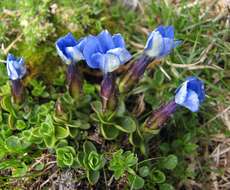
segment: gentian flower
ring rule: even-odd
[[[67,87],[70,94],[75,100],[79,100],[81,96],[82,92],[82,84],[81,80],[80,73],[76,64],[78,62],[81,60],[84,60],[83,51],[84,46],[85,42],[85,39],[83,38],[77,41],[75,40],[74,36],[70,33],[69,32],[66,36],[59,38],[56,42],[56,47],[58,55],[59,55],[64,62],[68,65],[67,72]]]
[[[167,55],[171,52],[173,48],[180,44],[180,41],[174,41],[174,28],[171,26],[160,26],[153,31],[152,31],[147,40],[146,45],[143,52],[140,56],[134,63],[130,69],[121,80],[119,86],[120,92],[124,92],[128,91],[131,87],[137,83],[143,75],[147,67],[154,59],[158,59],[163,57]]]
[[[93,69],[100,69],[103,73],[103,79],[101,83],[101,88],[100,93],[103,109],[103,111],[108,110],[114,110],[116,106],[116,85],[115,81],[116,79],[113,72],[115,70],[121,65],[125,63],[131,59],[131,55],[127,49],[126,49],[124,40],[121,34],[116,34],[112,36],[107,30],[103,30],[101,33],[96,36],[89,35],[85,40],[83,52],[84,57],[88,66]]]
[[[203,102],[205,98],[205,93],[204,86],[203,82],[195,77],[188,77],[184,83],[182,83],[180,87],[176,90],[176,94],[174,99],[168,103],[163,106],[162,106],[157,110],[152,112],[152,115],[145,121],[143,131],[144,129],[144,132],[156,133],[156,130],[159,130],[162,125],[168,120],[171,115],[175,112],[178,105],[181,106],[188,108],[189,110],[193,112],[197,112],[199,109],[199,107]]]
[[[182,42],[180,41],[175,41],[174,38],[174,30],[173,26],[159,26],[153,31],[152,31],[147,40],[146,45],[144,51],[149,57],[157,58],[161,58],[167,55],[171,52],[171,50],[177,46]]]
[[[68,64],[75,62],[75,63],[81,60],[84,60],[84,57],[82,53],[84,45],[84,38],[83,38],[78,41],[75,40],[74,36],[70,33],[69,32],[66,36],[59,38],[56,42],[56,46],[57,52],[58,54],[65,63]]]
[[[7,72],[9,77],[11,81],[12,86],[11,86],[14,103],[16,103],[18,104],[22,102],[24,97],[23,98],[23,93],[24,89],[21,80],[24,76],[26,73],[26,69],[25,64],[23,58],[17,58],[13,56],[15,55],[9,54],[8,54],[6,63],[7,67]]]
[[[22,78],[26,73],[26,69],[23,58],[17,58],[12,55],[13,54],[8,54],[6,63],[7,65],[7,71],[8,75],[11,80],[17,80]]]
[[[107,30],[103,30],[99,35],[95,36],[89,35],[86,39],[84,46],[83,54],[87,63],[90,68],[96,69],[100,69],[103,73],[107,73],[112,72],[120,66],[126,62],[131,59],[131,55],[127,49],[126,49],[124,40],[121,34],[116,34],[112,36],[111,35]]]
[[[193,112],[197,112],[199,109],[200,104],[204,101],[205,97],[204,85],[203,82],[195,77],[188,77],[185,82],[181,84],[181,85],[176,91],[175,99],[175,103],[185,107],[189,109],[189,110]]]

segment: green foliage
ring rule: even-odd
[[[65,147],[61,147],[56,149],[57,161],[58,166],[63,167],[69,167],[73,165],[76,154],[76,153],[73,147],[69,146],[63,146]]]
[[[164,168],[171,170],[175,168],[178,162],[178,160],[176,156],[174,155],[170,155],[168,156],[161,161],[161,166]]]
[[[109,170],[113,171],[113,174],[116,180],[117,180],[122,177],[124,177],[128,172],[128,183],[131,189],[139,189],[143,188],[145,182],[143,178],[142,177],[145,177],[148,175],[148,168],[144,167],[140,168],[139,171],[140,175],[142,175],[143,176],[141,177],[137,175],[134,169],[133,168],[137,165],[138,159],[136,155],[130,151],[127,151],[125,152],[121,149],[119,150],[113,154],[113,157],[109,164]]]
[[[109,164],[109,170],[113,171],[115,179],[119,179],[121,177],[126,173],[124,172],[129,172],[131,174],[135,175],[135,171],[132,168],[132,166],[136,165],[138,160],[137,156],[133,153],[129,151],[123,152],[123,150],[121,149],[119,150],[113,154],[113,157]]]
[[[135,122],[133,118],[129,116],[124,114],[125,113],[120,113],[121,111],[120,104],[117,109],[117,111],[110,113],[104,113],[102,110],[102,106],[101,102],[97,101],[96,101],[91,104],[91,106],[95,113],[91,114],[91,118],[99,124],[103,137],[108,140],[112,140],[118,137],[119,133],[122,132],[126,133],[131,134],[135,131],[137,127]]]
[[[104,156],[97,153],[97,150],[95,146],[89,141],[85,141],[83,145],[83,151],[78,153],[78,156],[77,156],[79,164],[86,170],[88,181],[89,179],[90,184],[96,184],[99,179],[100,175],[100,171],[99,170],[105,165],[105,161]]]
[[[172,190],[180,184],[187,183],[188,178],[200,183],[206,183],[210,169],[207,154],[213,149],[212,136],[220,133],[229,136],[229,132],[224,128],[217,111],[221,111],[230,103],[226,95],[230,89],[228,73],[229,69],[229,46],[227,22],[224,16],[212,18],[207,9],[198,4],[187,7],[188,1],[181,1],[175,5],[162,1],[151,1],[145,4],[140,1],[142,10],[133,11],[114,1],[94,0],[61,1],[41,0],[23,0],[15,2],[15,0],[0,0],[0,40],[1,44],[0,53],[0,183],[0,189],[29,189],[32,184],[40,184],[48,179],[54,171],[58,176],[67,169],[74,169],[77,185],[84,184],[78,188],[104,188],[105,183],[115,189],[122,181],[128,189],[149,189]],[[88,34],[96,34],[103,29],[107,29],[112,33],[121,33],[124,37],[128,48],[136,57],[135,53],[141,51],[146,39],[146,33],[160,24],[170,24],[174,26],[176,38],[182,40],[183,44],[179,47],[169,56],[161,61],[161,65],[151,65],[142,79],[129,94],[119,95],[117,109],[113,112],[103,112],[98,89],[100,76],[85,67],[84,63],[79,63],[80,69],[85,76],[83,86],[84,95],[77,104],[65,89],[66,79],[66,66],[62,64],[56,53],[55,44],[56,39],[68,32],[72,32],[77,39]],[[202,77],[205,81],[207,95],[204,105],[198,114],[191,114],[185,109],[180,109],[161,130],[155,131],[155,135],[145,135],[141,129],[143,123],[152,111],[173,97],[173,92],[183,77],[193,75]],[[11,89],[11,83],[8,78],[4,61],[8,52],[24,57],[28,72],[27,76],[22,80],[25,88],[25,102],[21,105],[12,104]],[[117,77],[124,74],[126,69],[118,71]],[[87,179],[90,185],[84,187]],[[49,188],[49,182],[43,188]],[[203,159],[206,163],[199,165]]]

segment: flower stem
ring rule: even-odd
[[[20,79],[16,79],[18,80],[11,80],[12,84],[12,90],[11,88],[12,92],[13,98],[14,103],[18,104],[22,103],[22,102],[24,98],[23,96],[24,88]]]
[[[177,106],[177,105],[173,99],[172,101],[171,101],[165,105],[161,106],[158,110],[152,112],[151,116],[147,118],[144,124],[144,131],[150,131],[159,130],[163,125],[176,110]]]
[[[111,110],[111,111],[115,109],[116,105],[116,87],[115,78],[116,78],[114,73],[106,73],[105,75],[104,73],[103,79],[101,83],[101,87],[100,94],[102,103],[103,111],[106,111],[107,109]]]
[[[79,70],[78,69],[76,64],[74,63],[72,63],[68,65],[67,72],[67,87],[71,96],[76,100],[79,100],[80,96],[81,98],[82,92],[82,83]]]
[[[144,73],[147,67],[153,60],[153,58],[151,58],[148,56],[144,54],[142,54],[135,62],[131,67],[131,68],[128,72],[121,80],[120,84],[119,85],[119,89],[121,93],[126,92],[134,85],[140,80]]]

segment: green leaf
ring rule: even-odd
[[[22,147],[20,139],[16,136],[11,136],[7,138],[6,141],[6,146],[8,150],[13,152],[17,152],[21,150],[21,145]]]
[[[5,84],[7,82],[8,78],[7,74],[6,67],[4,64],[0,64],[0,84],[1,86]],[[9,91],[10,93],[10,90]]]
[[[87,177],[90,184],[93,185],[97,183],[99,179],[100,175],[100,172],[98,171],[87,170]]]
[[[47,137],[55,135],[54,134],[54,126],[49,124],[45,122],[43,123],[42,123],[40,127],[39,132],[41,136],[46,136]]]
[[[130,167],[133,166],[137,163],[137,156],[132,153],[129,151],[123,153],[123,150],[121,149],[119,150],[113,154],[112,160],[110,160],[109,165],[109,170],[113,171],[114,173],[115,179],[117,180],[122,176],[124,175],[125,171],[126,171],[134,175],[135,175],[135,171]]]
[[[161,71],[160,69],[156,69],[154,75],[154,79],[153,83],[154,85],[152,86],[157,86],[155,85],[159,86],[163,83],[164,79],[164,75]]]
[[[16,128],[19,130],[22,130],[26,128],[27,127],[26,123],[22,120],[17,120],[16,124]]]
[[[43,139],[45,143],[46,146],[50,148],[53,148],[55,145],[56,141],[55,136],[44,136]]]
[[[9,114],[8,117],[8,127],[12,129],[13,128],[14,128],[15,121],[16,121],[15,117],[11,114]]]
[[[0,96],[7,96],[11,94],[11,89],[10,82],[8,82],[4,85],[1,85],[0,90]]]
[[[178,160],[176,156],[174,155],[170,155],[163,159],[162,163],[161,161],[161,166],[164,168],[171,170],[173,170],[176,166],[178,162]]]
[[[69,129],[67,128],[62,127],[58,126],[56,126],[55,129],[55,137],[58,139],[62,139],[68,137],[69,133]]]
[[[143,178],[140,177],[136,175],[128,175],[128,181],[131,188],[132,189],[140,189],[144,187],[144,183],[145,183]]]
[[[85,141],[83,145],[83,149],[84,153],[88,156],[92,151],[97,152],[97,150],[93,143],[89,141]]]
[[[129,142],[134,146],[140,147],[143,142],[143,138],[138,128],[137,129],[137,130],[129,135]]]
[[[85,155],[84,152],[78,152],[77,156],[77,160],[80,165],[84,168],[85,163],[84,165],[84,159]]]
[[[102,105],[100,101],[95,101],[91,103],[91,106],[95,113],[96,111],[97,115],[100,115],[98,116],[102,115],[103,111],[102,110]]]
[[[0,104],[1,104],[2,109],[4,109],[6,111],[10,113],[16,118],[16,114],[13,106],[11,100],[11,96],[4,96],[1,100]]]
[[[74,162],[74,158],[76,155],[74,148],[70,146],[67,146],[59,148],[56,149],[57,161],[58,166],[62,167],[66,167],[66,166],[70,167]]]
[[[89,83],[85,82],[83,86],[83,90],[84,94],[95,94],[95,89],[96,91],[95,85],[93,85]]]
[[[157,170],[153,169],[151,172],[151,180],[152,178],[153,182],[158,183],[163,183],[166,179],[165,174],[159,170]]]
[[[93,151],[91,152],[90,153],[88,157],[87,162],[87,163],[92,170],[96,171],[102,168],[104,164],[104,160],[103,155],[99,155],[97,152]]]
[[[44,86],[42,81],[34,80],[30,80],[30,84],[31,84],[33,88],[32,91],[32,95],[36,97],[40,97],[39,96],[43,97],[47,97],[49,96],[48,92],[45,91],[46,87],[45,84]]]
[[[159,185],[160,189],[161,190],[174,190],[174,187],[171,185],[167,183],[163,183],[165,184],[161,184]]]
[[[123,117],[126,110],[124,101],[123,100],[122,101],[120,97],[118,104],[116,112],[116,116],[121,117]]]
[[[149,167],[147,166],[143,166],[139,168],[139,174],[143,177],[147,177],[150,173]]]
[[[100,121],[100,120],[97,115],[96,113],[92,113],[91,115],[90,113],[90,119],[92,119],[94,121],[99,123]]]
[[[66,139],[62,139],[60,140],[59,140],[55,146],[56,149],[59,148],[63,147],[68,146],[68,143]]]
[[[101,133],[105,139],[109,140],[113,140],[116,139],[119,134],[119,130],[112,125],[113,126],[101,124],[100,127]]]
[[[43,138],[42,137],[40,134],[39,129],[38,127],[34,128],[33,128],[29,130],[25,130],[22,132],[24,137],[29,141],[36,144],[39,144],[43,142]]]
[[[26,164],[22,162],[23,163],[18,164],[17,166],[12,169],[12,176],[15,177],[20,177],[25,175],[28,169]]]
[[[198,146],[196,144],[190,143],[186,143],[184,146],[184,151],[188,154],[192,153],[196,150]]]
[[[137,156],[133,153],[130,151],[125,151],[127,152],[123,153],[123,157],[125,158],[125,161],[128,167],[129,166],[130,167],[135,165],[136,163],[137,165],[138,160]]]
[[[37,171],[40,171],[44,169],[45,165],[44,163],[40,163],[36,164],[37,165],[33,168]]]
[[[69,135],[73,138],[75,138],[79,133],[80,132],[79,129],[75,128],[69,128]]]
[[[118,118],[120,119],[116,120],[116,124],[114,124],[115,127],[120,130],[126,133],[133,133],[136,129],[136,122],[130,117],[124,117],[122,118]]]
[[[89,129],[91,127],[89,123],[79,120],[75,120],[74,122],[73,120],[71,124],[68,124],[68,127],[75,128],[77,128],[85,130]]]

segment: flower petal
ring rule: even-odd
[[[78,42],[77,46],[80,51],[83,52],[85,45],[87,41],[87,37],[83,37],[85,38],[80,38],[78,41]]]
[[[72,47],[77,45],[77,42],[72,34],[73,33],[68,33],[68,34],[60,38],[56,41],[56,46],[57,52],[59,55],[63,60],[63,61],[67,63],[67,64],[71,62],[70,57],[66,51],[67,46],[68,47]]]
[[[102,54],[98,53],[94,55],[93,58],[99,63],[100,67],[100,68],[103,72],[104,73],[112,72],[117,69],[120,65],[120,61],[118,57],[116,55],[112,54]]]
[[[163,57],[169,54],[173,48],[174,44],[174,40],[173,40],[169,38],[163,38],[163,46],[161,54],[160,53],[159,57]]]
[[[13,61],[17,59],[16,57],[13,56],[15,55],[8,53],[7,57],[7,61]]]
[[[174,39],[174,27],[172,26],[166,26],[165,29],[165,36],[164,37],[172,39]]]
[[[163,26],[161,25],[157,27],[155,31],[161,32],[159,33],[161,34],[163,38],[167,38],[174,39],[174,27],[172,26]]]
[[[205,93],[204,86],[203,82],[195,77],[188,77],[187,80],[189,81],[188,84],[188,89],[190,89],[197,93],[200,103],[202,103],[205,99]]]
[[[13,54],[8,54],[7,59],[7,72],[10,79],[13,80],[21,79],[26,73],[26,69],[23,58],[17,58],[12,55]]]
[[[114,44],[116,48],[125,48],[125,42],[121,34],[118,33],[118,34],[113,35],[112,37]]]
[[[189,90],[187,96],[186,100],[181,104],[179,104],[187,108],[191,111],[193,112],[197,112],[199,109],[200,102],[199,101],[197,93],[192,90]]]
[[[119,58],[120,62],[120,64],[123,64],[130,60],[132,57],[128,50],[127,50],[124,48],[116,48],[112,49],[106,52],[109,54],[112,54],[117,56]]]
[[[78,46],[73,46],[75,47],[67,47],[66,50],[66,54],[67,54],[69,59],[75,62],[77,62],[81,60],[84,60],[84,57],[82,53],[79,49]]]
[[[8,61],[7,64],[7,72],[10,79],[13,80],[19,79],[18,73],[17,72],[15,68],[14,67],[13,61]]]
[[[93,60],[93,55],[97,53],[103,53],[102,48],[99,41],[98,40],[95,36],[90,36],[88,37],[87,37],[84,48],[83,53],[84,56],[88,66],[91,68],[99,68],[98,62]]]
[[[163,39],[160,33],[158,32],[153,31],[149,37],[146,44],[145,48],[145,52],[148,56],[153,58],[153,57],[157,58],[158,57],[162,54],[163,46]]]
[[[103,52],[104,53],[105,53],[110,49],[116,48],[115,47],[115,46],[113,42],[112,36],[111,35],[107,30],[103,30],[97,37],[101,45]]]
[[[62,52],[63,52],[64,55],[65,53],[65,48],[67,47],[76,46],[77,44],[77,42],[72,34],[73,33],[68,33],[68,34],[58,39],[56,43],[56,47]]]
[[[182,83],[182,85],[176,90],[175,101],[177,104],[182,104],[185,100],[187,96],[188,91],[187,90],[187,83],[189,82],[185,81],[186,82]]]

